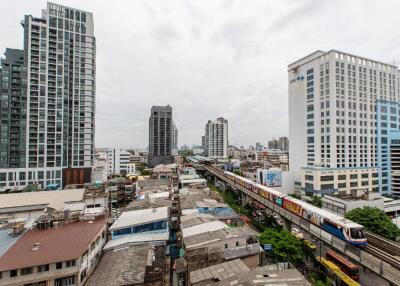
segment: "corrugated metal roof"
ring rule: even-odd
[[[166,231],[165,232],[149,233],[145,233],[133,234],[122,237],[108,241],[104,248],[104,250],[108,250],[121,247],[124,247],[128,245],[135,244],[141,244],[145,242],[164,242],[168,240],[169,238],[169,233],[170,232]]]
[[[190,283],[198,283],[216,279],[223,280],[237,274],[250,271],[250,269],[239,259],[235,259],[237,260],[232,260],[227,262],[215,265],[194,271],[190,273]]]
[[[187,237],[207,232],[209,232],[229,227],[226,224],[220,221],[211,221],[213,222],[208,222],[197,225],[182,229],[183,237]]]
[[[41,191],[31,192],[16,193],[4,194],[1,195],[0,204],[0,209],[7,208],[29,206],[45,204],[49,207],[53,208],[57,210],[63,210],[66,202],[82,201],[84,195],[85,189],[69,189],[67,190]]]
[[[118,229],[130,226],[136,225],[143,224],[155,221],[159,221],[167,219],[169,214],[168,207],[163,207],[159,208],[154,208],[123,212],[121,215],[114,223],[109,229],[111,230]]]

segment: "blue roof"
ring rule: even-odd
[[[0,230],[0,257],[5,254],[8,250],[8,249],[12,247],[19,238],[23,236],[21,235],[9,235],[8,233],[8,229],[4,229],[6,230]]]

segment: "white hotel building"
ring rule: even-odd
[[[388,131],[384,122],[388,120],[386,115],[381,117],[381,113],[387,112],[390,104],[398,106],[399,102],[399,71],[396,66],[341,52],[333,50],[327,52],[317,51],[289,65],[288,69],[289,101],[290,168],[294,184],[308,194],[343,193],[351,194],[359,190],[370,191],[378,191],[382,194],[391,194],[393,187],[388,180],[391,176],[390,161],[394,161],[394,157],[388,156],[387,161],[381,162],[381,154],[390,153],[390,145],[386,144],[391,135],[385,135]],[[399,131],[398,109],[390,109],[393,113],[392,127],[389,132]],[[380,186],[386,182],[387,188]]]

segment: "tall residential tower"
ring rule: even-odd
[[[73,183],[82,183],[90,181],[94,154],[95,106],[95,82],[96,46],[93,27],[93,15],[88,12],[51,3],[48,3],[40,19],[27,14],[22,22],[24,29],[24,68],[27,72],[26,81],[26,105],[21,104],[21,113],[26,115],[25,142],[26,148],[25,152],[19,152],[25,155],[24,164],[19,165],[20,169],[2,169],[0,175],[0,185],[5,186],[21,186],[37,183],[44,187],[51,184],[65,185]],[[1,179],[6,172],[6,181]]]
[[[220,158],[228,158],[228,120],[221,117],[214,120],[209,120],[205,127],[205,153],[208,157],[217,159]]]

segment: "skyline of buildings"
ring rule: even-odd
[[[1,187],[21,187],[31,184],[39,184],[44,188],[48,185],[61,185],[89,182],[94,158],[95,92],[96,43],[94,34],[93,15],[89,12],[52,3],[47,3],[47,7],[43,10],[40,19],[27,14],[21,23],[24,30],[24,39],[23,50],[6,50],[6,60],[2,60],[1,139],[0,161],[2,168],[0,175]]]

